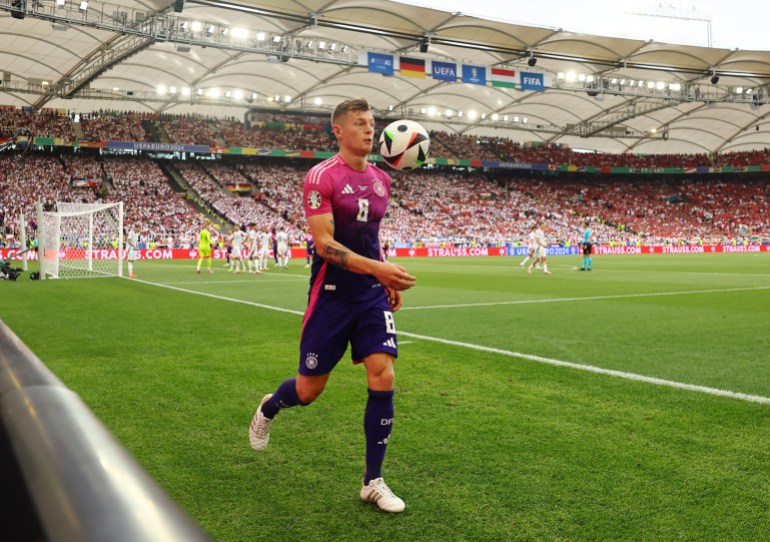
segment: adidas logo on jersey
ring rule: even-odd
[[[342,190],[342,194],[353,194],[354,192],[353,188],[348,184],[346,184],[344,188]]]
[[[395,340],[392,338],[391,338],[386,341],[382,343],[385,346],[391,347],[392,348],[397,348]]]

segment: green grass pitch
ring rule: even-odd
[[[399,260],[419,280],[396,317],[401,342],[396,372],[396,421],[384,469],[385,479],[408,504],[404,514],[388,515],[358,500],[364,449],[362,417],[366,394],[365,372],[345,358],[335,370],[324,394],[312,406],[283,411],[275,421],[268,450],[257,455],[248,446],[247,427],[260,398],[296,371],[300,323],[307,297],[307,271],[302,260],[259,277],[229,274],[217,263],[214,275],[195,275],[193,262],[137,262],[138,281],[112,279],[0,283],[0,317],[82,399],[181,506],[217,540],[359,541],[587,541],[632,540],[753,541],[770,539],[770,254],[595,257],[592,273],[577,272],[578,257],[551,257],[552,276],[527,275],[515,258],[463,258]],[[636,377],[658,377],[668,385],[649,383]],[[719,396],[714,389],[750,396]]]

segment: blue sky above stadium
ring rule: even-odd
[[[709,18],[711,33],[711,45],[716,48],[754,50],[770,50],[770,35],[767,31],[769,8],[766,0],[713,0],[709,2],[696,1],[610,0],[542,0],[535,2],[516,0],[476,0],[470,4],[467,0],[396,0],[404,3],[500,20],[511,23],[560,28],[575,32],[616,37],[621,37],[687,45],[709,46]]]

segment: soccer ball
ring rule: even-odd
[[[390,166],[397,170],[406,171],[420,167],[427,159],[430,143],[430,138],[425,128],[416,122],[409,120],[398,120],[388,125],[381,134],[379,142],[379,151],[384,161]]]

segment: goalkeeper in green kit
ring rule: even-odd
[[[208,273],[213,273],[212,267],[211,244],[210,230],[211,222],[207,219],[199,235],[199,244],[198,248],[199,256],[196,273],[200,273],[200,269],[204,258],[208,258],[207,265],[207,269]]]

